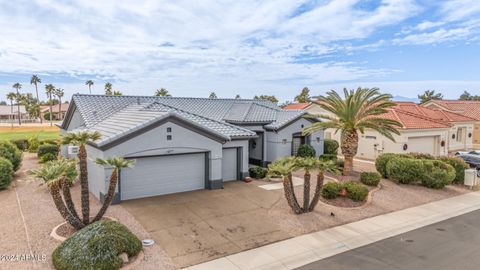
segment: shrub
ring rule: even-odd
[[[46,139],[44,140],[43,140],[39,142],[41,146],[42,145],[47,144],[55,145],[59,146],[59,144],[58,140],[52,139]]]
[[[51,161],[56,160],[58,156],[52,153],[47,153],[43,155],[40,158],[40,163],[45,163]]]
[[[409,158],[400,158],[396,157],[388,161],[386,168],[386,173],[390,179],[403,184],[409,184],[418,182],[422,180],[424,176],[425,172],[423,161],[415,159]]]
[[[342,159],[337,159],[336,162],[337,167],[342,168],[344,167],[344,160]]]
[[[377,172],[362,172],[360,178],[361,182],[364,184],[371,186],[377,186],[379,183],[381,179],[381,175]]]
[[[59,147],[58,145],[50,144],[43,144],[38,147],[37,154],[38,158],[40,158],[41,159],[44,155],[49,154],[56,156],[57,156],[59,151]]]
[[[316,156],[316,152],[314,148],[310,145],[306,144],[301,144],[298,149],[297,154],[296,156],[303,157],[314,157]]]
[[[454,167],[442,161],[436,160],[423,160],[425,171],[424,177],[421,180],[423,186],[430,188],[439,189],[443,188],[447,185],[451,184],[455,177],[455,171]]]
[[[462,159],[457,157],[441,157],[438,159],[452,166],[455,170],[455,178],[453,182],[458,184],[462,184],[464,183],[465,169],[469,169],[469,165]]]
[[[15,140],[11,140],[11,142],[15,145],[16,145],[17,148],[22,151],[26,151],[28,148],[28,140],[26,139],[17,139]]]
[[[267,173],[267,169],[262,167],[256,166],[252,166],[254,167],[249,168],[249,173],[250,177],[257,179],[262,179],[266,177]]]
[[[119,269],[122,265],[122,259],[118,256],[124,252],[130,257],[138,254],[142,248],[142,242],[123,225],[117,222],[108,220],[102,220],[87,226],[74,234],[58,246],[54,251],[52,255],[52,260],[56,269],[63,270],[86,269]]]
[[[50,112],[45,112],[43,116],[44,116],[44,119],[49,121],[50,119]]]
[[[339,144],[336,140],[330,139],[325,139],[324,142],[324,154],[333,155],[338,155],[338,152]]]
[[[333,199],[337,197],[342,189],[343,189],[343,185],[339,183],[335,182],[331,182],[324,184],[321,193],[322,197],[326,199]]]
[[[338,159],[337,155],[333,154],[324,154],[320,156],[319,159],[323,161],[336,161]]]
[[[365,201],[367,197],[369,192],[368,188],[360,183],[351,181],[343,184],[343,186],[347,191],[347,197],[353,200],[354,201]]]
[[[13,178],[13,173],[14,173],[12,164],[8,159],[0,157],[0,190],[8,187],[10,184]]]
[[[380,155],[379,155],[376,160],[375,163],[376,170],[380,173],[383,178],[387,178],[388,177],[386,168],[389,161],[394,158],[401,157],[407,158],[410,157],[406,154],[405,154],[385,153]]]
[[[22,160],[22,152],[13,144],[9,142],[5,141],[1,142],[0,143],[0,157],[6,158],[7,159],[12,163],[14,171],[16,171],[20,168]]]
[[[435,157],[429,154],[425,153],[410,153],[407,155],[415,159],[423,159],[434,160],[435,158]]]
[[[28,140],[28,151],[33,153],[37,151],[39,146],[40,146],[40,142],[38,138],[38,135],[32,135]]]

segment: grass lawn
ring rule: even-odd
[[[0,141],[7,140],[23,139],[27,139],[33,136],[38,135],[39,140],[50,139],[55,139],[59,138],[59,128],[54,126],[55,127],[45,126],[40,126],[36,127],[0,127]]]

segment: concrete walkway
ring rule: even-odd
[[[292,269],[347,251],[432,224],[454,217],[480,209],[480,191],[470,193],[398,211],[331,228],[326,230],[296,237],[283,241],[253,249],[190,267],[185,269],[192,270],[214,269],[231,270],[262,269]]]

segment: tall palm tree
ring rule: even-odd
[[[64,95],[64,89],[58,88],[56,90],[55,88],[54,94],[57,98],[58,96],[59,102],[59,120],[63,120],[63,117],[61,109],[62,105],[62,98]]]
[[[342,97],[334,90],[328,92],[326,96],[321,96],[318,98],[319,104],[322,108],[335,116],[322,115],[318,116],[329,121],[315,123],[304,129],[303,134],[311,134],[321,129],[331,128],[341,132],[341,150],[345,160],[343,175],[349,175],[353,168],[353,158],[357,154],[358,146],[358,133],[364,133],[365,129],[372,129],[391,140],[395,141],[393,134],[400,134],[397,128],[403,126],[397,121],[385,118],[381,115],[387,113],[389,108],[396,105],[391,100],[391,95],[387,94],[381,94],[378,88],[358,88],[356,91],[344,89],[344,97]]]
[[[118,174],[122,168],[131,168],[134,164],[134,160],[127,160],[122,158],[116,157],[112,157],[107,159],[103,159],[97,158],[96,163],[100,165],[112,168],[112,172],[110,178],[109,187],[102,206],[98,213],[92,221],[95,222],[101,219],[105,213],[107,209],[111,203],[115,194],[115,192],[118,180]]]
[[[435,90],[426,90],[423,94],[419,95],[418,94],[418,99],[419,97],[421,103],[424,103],[431,100],[439,100],[443,99],[443,94],[439,93],[436,93]]]
[[[38,84],[41,83],[41,80],[37,75],[33,75],[31,78],[31,79],[30,83],[35,85],[36,93],[37,102],[40,102],[38,88]]]
[[[18,83],[15,83],[12,87],[16,89],[17,100],[19,99],[20,95],[20,89],[22,88],[22,84]],[[20,102],[17,102],[17,108],[18,120],[20,126],[21,124],[21,117],[20,106]]]
[[[94,83],[92,80],[87,80],[85,83],[85,85],[87,85],[89,89],[89,93],[91,94],[91,86],[95,84]]]
[[[113,95],[112,88],[112,84],[110,82],[106,82],[108,83],[105,83],[105,95]]]
[[[166,97],[171,97],[171,95],[167,89],[163,88],[159,89],[157,89],[155,93],[155,96]]]
[[[65,190],[65,186],[69,190],[68,186],[75,181],[77,174],[75,163],[69,160],[63,159],[47,162],[38,169],[28,172],[32,175],[43,180],[48,186],[56,208],[64,219],[77,230],[82,229],[85,225],[78,217],[69,192],[64,192],[64,197],[62,200],[62,196],[60,192],[61,189]],[[64,198],[67,205],[65,205],[64,200]]]
[[[55,88],[54,85],[50,84],[46,84],[48,85],[45,85],[46,93],[49,100],[49,114],[50,126],[53,126],[53,122],[52,121],[53,117],[52,113],[52,105],[53,107],[52,96],[53,96],[55,92]]]
[[[7,99],[10,100],[11,112],[12,118],[13,116],[13,102],[16,98],[16,93],[12,92],[11,92],[7,94]],[[13,118],[11,122],[13,128]]]
[[[89,224],[89,214],[90,210],[89,203],[88,171],[87,166],[87,153],[85,145],[89,142],[93,142],[98,140],[101,138],[101,134],[97,131],[93,132],[83,131],[78,132],[73,132],[67,133],[63,135],[62,142],[63,145],[75,145],[79,146],[79,150],[78,154],[80,174],[81,195],[82,213],[82,220],[84,224]]]

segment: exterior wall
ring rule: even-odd
[[[472,148],[475,149],[480,149],[480,122],[477,122],[474,124]]]
[[[301,118],[296,121],[285,127],[276,132],[272,131],[266,132],[266,137],[267,155],[266,161],[272,162],[282,157],[291,155],[292,147],[292,138],[294,133],[302,132],[303,128],[305,128],[311,125],[311,122],[305,119]],[[315,150],[317,156],[323,154],[323,146],[324,139],[323,134],[323,130],[320,130],[311,135],[310,136],[310,143]]]
[[[78,110],[75,110],[73,114],[68,127],[68,131],[70,131],[78,128],[79,127],[84,126],[84,122]]]
[[[450,152],[460,150],[471,149],[473,148],[474,124],[475,123],[455,123],[451,129],[450,129],[448,137],[449,141],[448,142],[448,149]],[[461,134],[461,138],[459,138],[458,133],[459,128],[460,129],[462,130]],[[472,137],[468,137],[468,133],[472,133]],[[453,138],[454,133],[455,134],[455,138]]]
[[[87,155],[87,164],[88,174],[89,190],[97,199],[101,200],[102,195],[100,194],[105,194],[108,188],[109,182],[109,178],[111,173],[111,169],[108,169],[102,166],[95,163],[96,158],[104,158],[103,151],[100,150],[91,146],[87,145],[86,147]]]
[[[203,136],[196,132],[173,123],[169,122],[139,135],[131,139],[109,149],[105,151],[104,157],[117,156],[126,157],[149,156],[187,153],[202,152],[209,152],[209,173],[210,187],[215,188],[219,188],[223,186],[222,181],[221,163],[222,153],[222,144],[210,138]],[[171,127],[173,132],[167,133],[167,127]],[[172,135],[172,140],[166,140],[167,135]]]
[[[236,147],[241,147],[242,153],[242,159],[241,163],[242,165],[241,170],[242,178],[248,176],[249,162],[249,154],[248,150],[249,144],[248,140],[235,140],[227,142],[223,145],[223,148]]]

